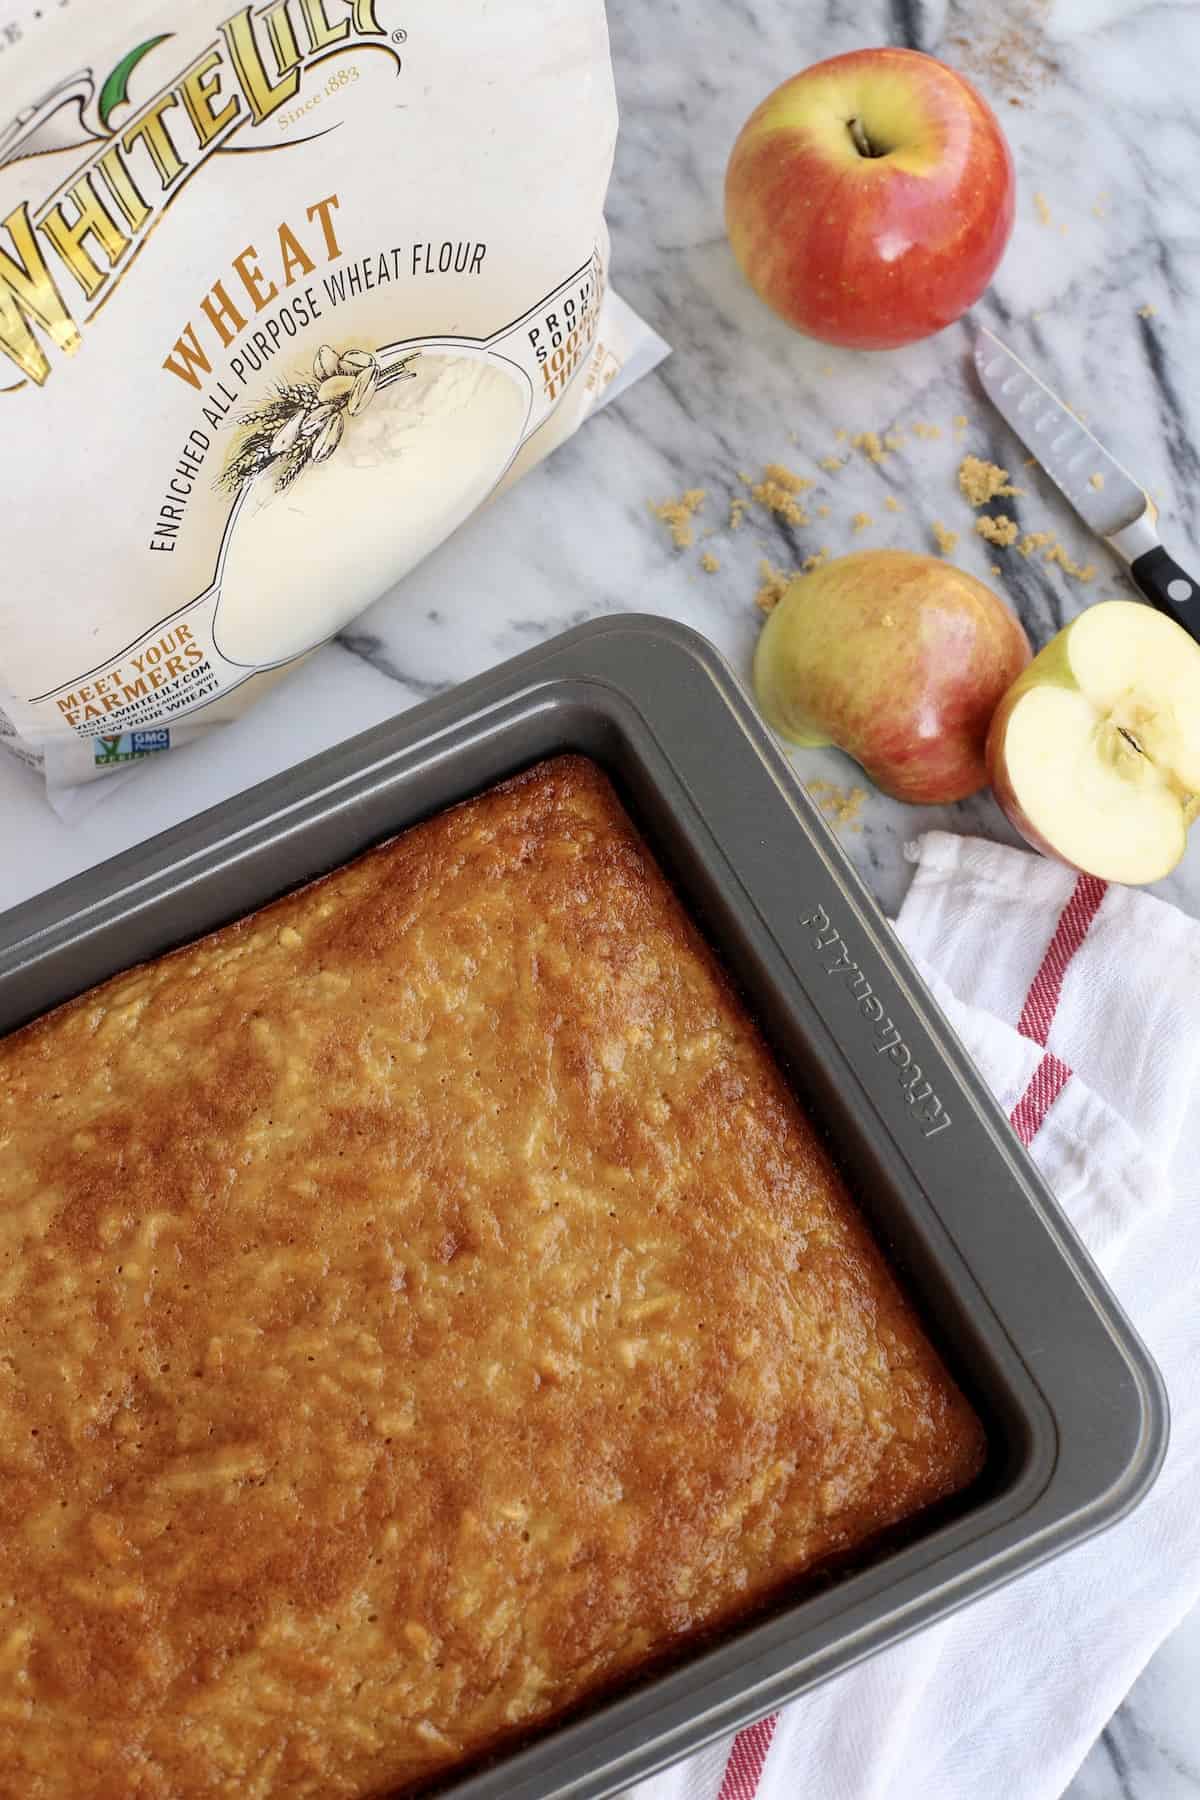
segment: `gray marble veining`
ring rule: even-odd
[[[1153,1660],[1086,1760],[1067,1793],[1067,1800],[1195,1800],[1200,1793],[1200,1719],[1196,1700],[1200,1684],[1200,1613],[1193,1613]]]

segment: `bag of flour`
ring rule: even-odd
[[[0,118],[0,394],[5,556],[0,602],[0,742],[43,773],[53,796],[189,740],[239,712],[282,670],[333,634],[664,349],[606,289],[604,199],[617,125],[602,0],[278,0],[238,7],[233,0],[73,7],[70,26],[13,25],[0,62],[7,118]]]

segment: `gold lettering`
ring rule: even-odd
[[[211,375],[211,364],[201,347],[193,324],[189,322],[188,326],[177,340],[173,351],[164,361],[161,367],[177,376],[199,392],[201,386],[197,370]]]
[[[273,83],[268,76],[253,28],[251,7],[247,6],[220,27],[239,81],[255,121],[260,124],[297,92],[301,78],[295,68],[280,72],[280,78]]]
[[[277,4],[269,8],[263,14],[272,51],[280,75],[285,74],[301,62],[302,56],[291,19],[287,10],[288,0],[277,0]]]
[[[102,175],[132,234],[136,234],[149,216],[151,210],[130,176],[118,145],[114,144],[97,160],[96,168]]]
[[[360,35],[386,35],[385,29],[379,24],[375,9],[377,0],[352,0],[352,19],[355,32]]]
[[[346,39],[350,32],[350,19],[344,19],[335,27],[330,20],[325,9],[324,0],[299,0],[311,48],[314,53]]]
[[[266,280],[261,269],[253,259],[257,257],[257,251],[251,243],[233,259],[233,265],[254,305],[255,311],[259,313],[278,293],[278,286],[272,281],[264,293],[263,286]]]
[[[315,264],[309,257],[291,229],[285,222],[278,227],[278,240],[286,288],[294,284],[297,273],[307,275],[314,272]]]
[[[208,153],[244,113],[261,124],[297,94],[305,60],[353,37],[386,37],[377,15],[378,0],[273,0],[259,13],[248,3],[219,25],[220,38],[185,69],[176,86],[147,105],[120,136],[109,141],[35,224],[24,204],[0,221],[0,351],[39,386],[49,378],[50,363],[38,329],[61,351],[71,355],[81,347],[80,332],[47,265],[40,231],[89,301],[96,296],[156,213],[155,203],[144,196],[145,169],[131,159],[142,150],[166,193],[191,174],[200,159],[186,160],[174,138],[168,114],[182,105],[201,153]],[[253,245],[233,259],[233,269],[258,314],[285,288],[314,273],[315,260],[286,222],[277,228],[283,279],[278,284],[264,273]],[[213,367],[190,321],[161,366],[198,391]],[[226,348],[247,323],[223,282],[217,281],[199,307]],[[331,262],[342,257],[334,216],[341,202],[333,193],[306,209],[308,221],[320,223],[325,255]],[[226,63],[238,85],[230,88]]]
[[[201,302],[201,308],[220,337],[223,345],[227,347],[232,343],[236,335],[245,327],[246,321],[233,304],[222,282],[217,280],[209,294]],[[226,319],[231,322],[232,328],[227,328]]]
[[[155,101],[128,129],[121,140],[123,149],[128,153],[136,142],[143,142],[165,191],[184,173],[186,166],[182,160],[163,120],[163,114],[178,104],[177,95],[170,93]]]
[[[226,104],[218,111],[217,104],[220,96],[222,60],[220,50],[214,47],[208,51],[184,73],[179,85],[180,93],[201,149],[205,148],[240,111],[240,103],[236,95],[231,96]]]
[[[339,207],[338,195],[334,194],[324,198],[307,209],[307,217],[310,222],[316,217],[320,217],[327,253],[330,261],[335,260],[342,254],[336,238],[330,213]]]
[[[81,287],[86,298],[91,299],[103,285],[112,268],[128,248],[131,240],[118,226],[102,203],[88,175],[84,175],[38,222],[39,227],[52,244],[68,270]],[[91,238],[99,245],[108,260],[109,268],[101,269],[85,247],[85,240]],[[64,202],[69,202],[75,210],[75,217],[69,221],[63,209]]]
[[[43,259],[24,203],[2,221],[15,255],[0,247],[0,349],[12,359],[25,375],[41,386],[51,372],[48,361],[29,324],[40,324],[60,350],[72,354],[80,348],[80,336]]]

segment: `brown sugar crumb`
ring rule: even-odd
[[[760,584],[755,596],[755,605],[765,614],[771,613],[783,598],[795,576],[773,566],[768,559],[764,558],[759,562],[759,578]]]
[[[885,448],[895,450],[902,448],[904,443],[904,434],[899,428],[888,431],[884,434],[883,441]]]
[[[803,573],[810,573],[821,566],[827,560],[828,550],[823,548],[805,557],[801,566]]]
[[[736,531],[741,528],[750,504],[748,500],[740,496],[733,496],[730,501],[729,518],[729,526],[732,531]]]
[[[988,9],[971,9],[970,29],[949,35],[956,53],[949,59],[964,72],[976,76],[988,90],[996,94],[1004,93],[1010,106],[1019,107],[1040,89],[1057,73],[1058,63],[1055,48],[1046,28],[1052,0],[1005,0],[1005,4]]]
[[[968,422],[966,415],[955,415],[952,421],[953,428],[956,433],[960,433],[966,429]]]
[[[990,564],[990,571],[995,575],[1002,575],[1002,570],[999,564]]]
[[[786,523],[797,527],[806,525],[810,522],[808,514],[794,497],[770,481],[757,484],[752,491],[754,499]]]
[[[873,524],[872,516],[864,511],[860,511],[852,516],[851,525],[855,533],[860,532]]]
[[[1152,304],[1146,303],[1138,309],[1138,316],[1144,319],[1149,319],[1156,316],[1156,309]]]
[[[1060,566],[1069,577],[1086,584],[1094,580],[1097,571],[1093,564],[1080,565],[1075,563],[1061,544],[1056,542],[1044,552],[1044,561]]]
[[[1089,477],[1089,484],[1093,489],[1100,490],[1104,487],[1105,478],[1102,472],[1094,472]]]
[[[1024,459],[1023,466],[1027,468],[1035,468],[1039,466],[1037,457],[1031,456]]]
[[[959,539],[959,532],[947,527],[940,521],[935,520],[932,524],[932,532],[940,553],[944,556],[948,557],[952,555]]]
[[[919,439],[928,440],[940,439],[942,432],[938,425],[923,421],[918,421],[910,427],[912,434]]]
[[[1045,561],[1062,568],[1067,576],[1085,583],[1090,582],[1096,575],[1096,567],[1091,564],[1080,565],[1074,561],[1061,543],[1048,531],[1024,533],[1017,545],[1019,553],[1027,558],[1041,551]]]
[[[1053,221],[1050,207],[1044,193],[1038,191],[1033,195],[1035,209],[1040,223],[1045,226],[1049,226]]]
[[[848,440],[849,434],[846,428],[838,428],[835,432],[835,437],[837,441],[844,442]]]
[[[847,459],[833,455],[828,455],[820,459],[819,467],[832,472],[837,470],[843,467]]]
[[[831,513],[831,509],[829,505],[822,503],[817,506],[816,510],[819,517],[825,518],[829,517]]]
[[[887,510],[893,513],[899,513],[902,509],[900,503],[894,496],[890,495],[885,498],[884,504]]]
[[[855,831],[861,831],[862,825],[859,816],[867,798],[866,790],[859,785],[847,789],[827,780],[815,779],[805,783],[806,791],[817,804],[825,818],[835,825],[844,825]]]
[[[695,537],[693,517],[703,506],[707,490],[695,488],[687,491],[677,499],[651,505],[651,510],[655,517],[668,526],[675,548],[682,549],[692,546]]]
[[[958,475],[959,487],[972,506],[978,507],[997,497],[1004,496],[1018,496],[1023,490],[1008,484],[1008,470],[969,454],[961,464]]]
[[[721,566],[719,558],[712,551],[706,551],[701,554],[700,563],[702,568],[705,572],[710,574],[718,572]]]
[[[880,435],[873,430],[855,434],[850,440],[853,448],[859,449],[868,460],[876,464],[881,464],[886,460],[888,452]]]
[[[811,489],[815,485],[812,479],[798,475],[786,466],[776,462],[765,464],[764,475],[766,479],[793,494]]]
[[[748,486],[752,485],[752,478],[749,472],[744,470],[739,469],[736,473],[737,479],[744,485]]]
[[[770,463],[765,466],[762,480],[751,485],[751,497],[762,507],[792,526],[801,526],[810,523],[807,513],[796,498],[797,494],[810,489],[814,484],[812,480],[801,476],[780,463]]]
[[[977,533],[991,543],[1001,548],[1007,548],[1016,542],[1020,534],[1016,521],[1006,515],[1001,514],[994,517],[985,515],[977,518],[975,528]]]

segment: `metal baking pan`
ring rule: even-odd
[[[1111,1523],[1147,1492],[1165,1452],[1168,1413],[1160,1376],[881,916],[719,655],[699,635],[659,619],[624,615],[589,624],[350,741],[0,917],[0,1032],[14,1027],[122,969],[229,921],[405,827],[552,753],[579,750],[600,762],[744,993],[799,1093],[822,1122],[857,1194],[948,1361],[987,1424],[992,1451],[986,1474],[951,1516],[820,1590],[807,1589],[652,1678],[439,1789],[466,1800],[595,1800],[731,1731]]]

